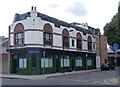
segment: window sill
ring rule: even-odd
[[[52,48],[52,45],[46,45],[43,47],[48,48]]]
[[[14,45],[14,47],[22,47],[26,45],[22,44],[20,45]]]

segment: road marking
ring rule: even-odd
[[[111,83],[106,80],[104,80],[105,83],[109,85],[115,85]]]
[[[81,81],[79,80],[74,80],[77,81]]]
[[[95,81],[93,82],[92,83],[92,84],[101,83],[99,81]]]
[[[77,81],[82,82],[90,82],[86,80],[73,80],[75,81],[79,82]]]

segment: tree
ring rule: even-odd
[[[118,13],[112,18],[110,22],[105,25],[104,30],[104,35],[107,36],[108,41],[108,45],[112,48],[113,48],[113,44],[116,43],[119,45],[119,49],[120,47],[120,5],[118,8]]]

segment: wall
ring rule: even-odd
[[[101,60],[101,64],[105,62],[104,60],[107,59],[108,60],[107,47],[107,37],[103,35],[101,35],[100,38],[100,52]]]
[[[9,40],[6,40],[6,41],[2,43],[2,49],[3,47],[2,56],[2,72],[3,74],[7,74],[11,71],[9,70],[10,64],[10,54],[11,53],[7,52],[7,48],[9,51]]]

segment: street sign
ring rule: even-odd
[[[114,51],[117,51],[118,49],[118,44],[114,44]]]

